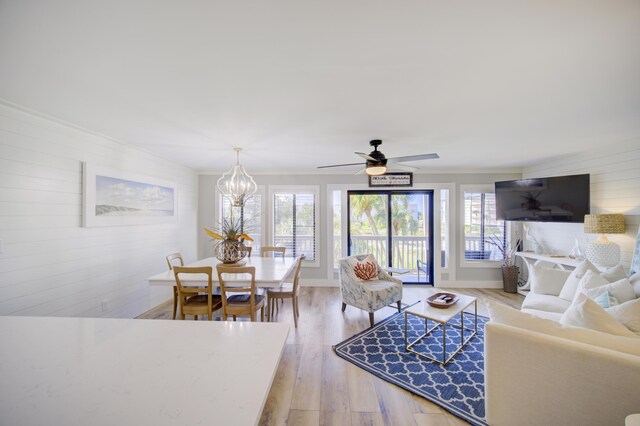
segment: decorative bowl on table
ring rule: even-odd
[[[430,306],[443,309],[453,305],[459,300],[458,296],[452,293],[443,292],[439,292],[432,295],[425,300]]]

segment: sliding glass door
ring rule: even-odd
[[[406,283],[433,284],[433,191],[417,190],[413,191],[348,191],[348,254],[373,254],[381,266],[393,272],[394,276]]]

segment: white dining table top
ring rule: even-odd
[[[273,287],[277,286],[289,276],[293,271],[296,259],[288,257],[256,257],[242,259],[246,262],[245,266],[255,266],[255,277],[256,285],[260,287]],[[166,271],[149,277],[148,281],[150,285],[175,285],[175,279],[173,271],[168,270]],[[209,257],[184,265],[189,267],[209,266],[213,267],[213,276],[212,274],[213,286],[217,285],[218,279],[216,269],[216,265],[221,263],[217,258]],[[206,283],[207,275],[191,275],[187,280],[181,276],[181,282],[186,285],[190,283],[199,284]],[[246,282],[249,276],[245,274],[228,274],[224,276],[225,282]]]
[[[98,425],[253,425],[258,423],[276,371],[289,329],[288,324],[238,322],[29,317],[0,317],[0,375],[2,382],[0,393],[0,424],[16,426],[27,425]]]

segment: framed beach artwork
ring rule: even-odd
[[[148,176],[136,175],[87,163],[83,164],[83,223],[84,227],[136,225],[171,223],[177,221],[177,196],[175,183],[165,181]]]

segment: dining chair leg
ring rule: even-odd
[[[261,307],[261,322],[264,322],[264,307],[265,306]]]
[[[292,297],[292,306],[294,321],[295,328],[297,328],[297,325],[298,317],[296,313],[297,308],[296,307],[296,301],[295,297]]]
[[[177,309],[178,301],[178,293],[177,286],[173,286],[173,320],[177,319],[176,318]]]
[[[256,322],[256,318],[255,311],[254,311],[250,314],[250,318],[251,322]]]
[[[194,320],[197,321],[198,319],[198,315],[194,315]]]
[[[236,315],[231,316],[233,317],[233,321],[236,321],[237,320]]]

